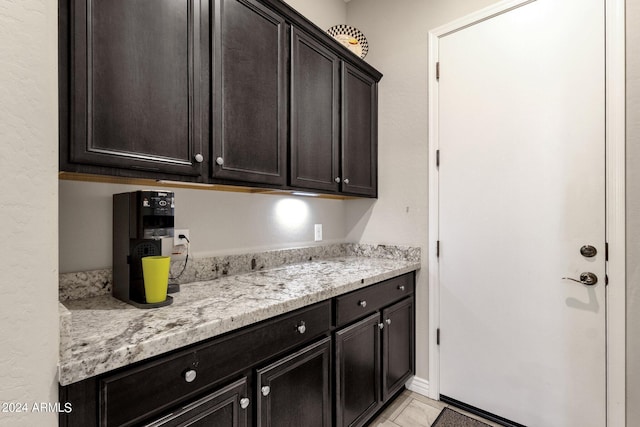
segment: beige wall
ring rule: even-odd
[[[342,0],[284,0],[287,3],[322,29],[325,30],[335,25],[347,23],[347,8],[346,3]]]
[[[340,200],[329,200],[306,197],[292,197],[182,189],[171,189],[176,193],[175,228],[190,229],[191,253],[197,257],[290,247],[314,245],[314,224],[323,224],[323,243],[343,242],[345,233],[345,202]],[[136,186],[60,181],[60,254],[60,273],[112,267],[112,194],[143,189]]]
[[[366,60],[385,74],[379,86],[379,199],[375,201],[363,200],[347,202],[347,240],[368,243],[394,243],[423,247],[423,262],[417,285],[417,376],[428,380],[428,279],[427,274],[428,258],[428,172],[427,168],[428,138],[428,56],[428,31],[493,3],[496,0],[351,0],[347,5],[347,21],[365,34],[370,48]]]
[[[0,7],[0,103],[0,189],[2,198],[0,218],[8,244],[0,247],[0,363],[0,402],[19,402],[28,404],[31,411],[33,403],[57,401],[57,387],[56,368],[58,351],[57,258],[57,44],[57,0],[3,1]],[[57,426],[57,413],[0,413],[0,426]]]
[[[640,28],[638,24],[640,20],[640,3],[632,0],[626,0],[627,41],[627,181],[627,332],[627,426],[640,426],[640,166],[640,108]]]

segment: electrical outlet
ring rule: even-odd
[[[322,236],[322,224],[316,224],[315,223],[314,228],[315,241],[322,241],[323,237]]]
[[[175,229],[174,232],[174,246],[178,246],[182,245],[186,246],[189,242],[190,237],[189,234],[189,230],[187,229]],[[183,235],[187,238],[183,239],[178,236]]]

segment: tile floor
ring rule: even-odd
[[[441,402],[433,400],[405,389],[368,427],[430,427],[444,408],[449,406]],[[497,424],[461,410],[457,408],[452,408],[459,412],[481,421],[493,427],[500,427]]]

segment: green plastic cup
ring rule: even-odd
[[[142,258],[142,263],[144,283],[145,293],[147,303],[159,303],[165,301],[167,297],[168,282],[170,267],[170,256],[149,256]]]

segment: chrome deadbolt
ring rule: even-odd
[[[597,253],[597,249],[594,247],[590,245],[585,245],[580,248],[580,253],[585,257],[590,258],[594,257]]]
[[[596,275],[593,273],[589,272],[585,272],[580,274],[579,280],[567,277],[562,278],[568,280],[570,280],[588,286],[592,286],[598,283],[598,279]]]

